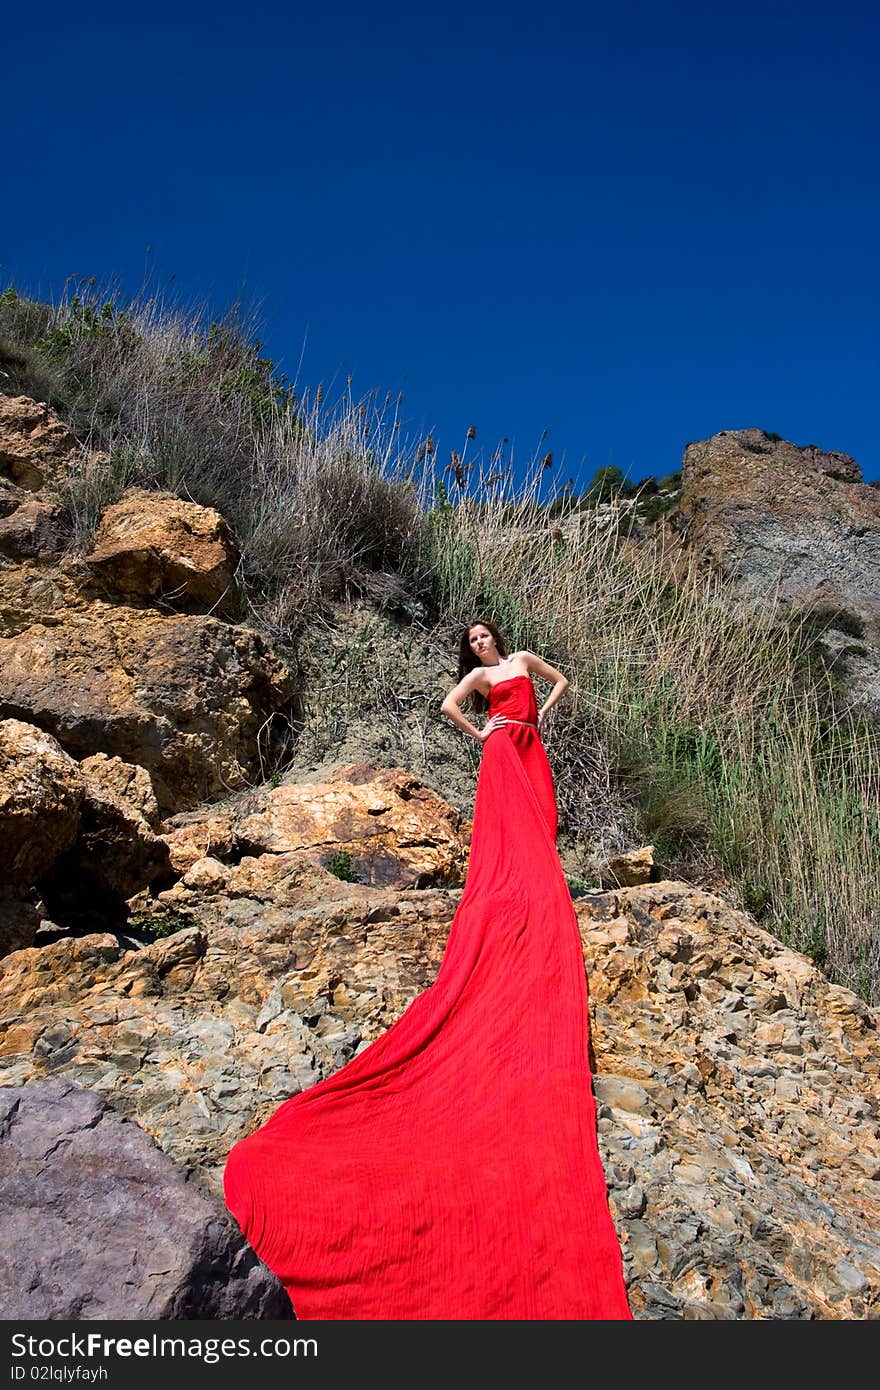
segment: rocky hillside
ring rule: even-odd
[[[671,521],[683,543],[744,592],[761,595],[773,592],[786,604],[813,613],[830,663],[852,702],[875,716],[880,715],[880,490],[864,482],[858,464],[850,456],[809,445],[801,447],[757,429],[723,431],[707,440],[689,444],[683,456],[681,498]]]
[[[219,1181],[227,1150],[288,1096],[334,1071],[388,1027],[436,975],[466,868],[474,756],[444,727],[436,709],[451,674],[447,658],[413,625],[392,674],[381,633],[364,660],[361,618],[327,642],[321,681],[352,689],[360,719],[301,720],[307,674],[234,617],[235,540],[219,515],[171,496],[131,491],[102,514],[90,554],[74,556],[58,483],[83,452],[45,408],[25,398],[0,398],[0,1135],[5,1157],[0,1206],[11,1237],[0,1254],[3,1317],[290,1317],[277,1283],[254,1259],[221,1205]],[[880,1300],[880,1016],[717,896],[674,880],[586,892],[575,901],[588,968],[599,1136],[634,1312],[638,1318],[876,1318]],[[650,853],[634,854],[635,878],[650,878]],[[116,1208],[95,1206],[105,1192],[120,1194]]]

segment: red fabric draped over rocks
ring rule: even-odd
[[[555,844],[556,806],[550,766],[536,729],[508,723],[483,744],[467,880],[436,980],[382,1036],[332,1076],[285,1102],[264,1126],[231,1149],[224,1176],[226,1202],[258,1256],[282,1279],[300,1319],[629,1319],[620,1252],[610,1213],[597,1141],[588,1054],[587,982],[576,919]],[[491,692],[490,711],[534,723],[537,705],[529,676],[499,682]]]

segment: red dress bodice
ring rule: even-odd
[[[520,720],[533,724],[537,724],[537,704],[533,682],[528,675],[510,677],[493,685],[489,695],[489,715],[503,715],[510,719]]]
[[[512,742],[518,755],[536,796],[549,831],[555,841],[557,830],[557,810],[551,769],[537,727],[537,704],[533,681],[529,675],[510,677],[495,684],[490,691],[488,716],[501,715],[514,722],[500,726],[483,744],[485,757],[494,740],[503,737]]]

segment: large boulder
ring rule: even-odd
[[[746,580],[761,590],[777,589],[782,597],[793,598],[816,592],[829,601],[864,603],[880,614],[880,491],[863,482],[857,462],[846,454],[823,451],[812,445],[801,447],[756,429],[721,432],[709,439],[688,444],[683,457],[680,511],[689,541],[729,575]]]
[[[164,615],[143,609],[92,602],[86,609],[70,612],[64,624],[37,623],[0,641],[0,716],[27,719],[53,735],[72,757],[82,759],[100,751],[148,769],[162,814],[167,815],[205,800],[225,796],[256,781],[273,755],[273,721],[277,715],[282,735],[288,731],[284,714],[293,693],[290,672],[256,632],[204,615]]]
[[[785,605],[811,614],[828,655],[855,702],[880,715],[880,490],[863,482],[857,462],[847,454],[824,451],[814,445],[798,446],[759,429],[726,430],[708,439],[689,444],[683,456],[682,489],[678,512],[669,522],[699,558],[750,598],[769,596]]]
[[[288,670],[257,633],[207,615],[168,613],[171,608],[219,610],[233,583],[239,557],[228,527],[217,512],[171,496],[134,488],[103,513],[91,555],[83,559],[65,549],[68,518],[54,496],[73,473],[103,461],[85,451],[45,405],[25,397],[0,397],[0,716],[31,722],[54,736],[77,761],[102,752],[142,766],[151,776],[160,811],[164,815],[260,782],[287,746],[292,685]]]
[[[0,1218],[4,1233],[0,1248],[0,1316],[7,1320],[111,1320],[291,1318],[290,1302],[276,1278],[258,1261],[219,1202],[200,1191],[137,1125],[115,1114],[100,1096],[59,1079],[0,1089]]]
[[[243,855],[290,854],[331,867],[332,871],[360,882],[400,887],[429,885],[462,881],[466,867],[468,822],[437,794],[405,770],[357,763],[335,768],[319,780],[259,788],[222,813],[212,811],[183,814],[167,822],[163,832],[175,868],[184,872],[205,855],[218,860],[240,860]]]
[[[144,601],[163,599],[175,608],[217,608],[230,591],[239,557],[229,527],[218,512],[174,496],[132,487],[119,502],[105,508],[86,563],[114,592],[126,598]]]

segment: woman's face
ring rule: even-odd
[[[481,624],[476,624],[469,631],[469,644],[471,649],[483,664],[495,664],[498,658],[495,640],[488,628]]]

